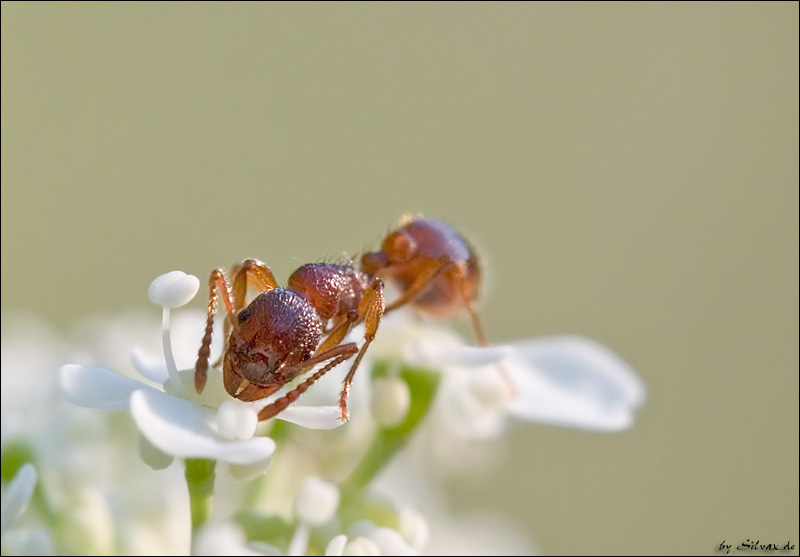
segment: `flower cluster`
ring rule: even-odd
[[[93,551],[122,553],[159,546],[195,554],[288,555],[419,554],[447,544],[435,535],[458,527],[444,512],[424,515],[414,508],[420,504],[401,502],[379,480],[389,464],[413,438],[428,435],[469,443],[501,435],[510,421],[536,422],[601,431],[618,431],[631,426],[645,391],[634,370],[605,347],[582,337],[562,336],[484,347],[470,346],[448,329],[418,324],[399,311],[385,318],[350,393],[351,421],[344,426],[337,404],[339,375],[332,371],[274,419],[258,422],[258,411],[286,391],[255,402],[238,402],[225,392],[220,370],[212,367],[203,395],[194,392],[192,358],[204,316],[195,314],[193,324],[172,325],[172,311],[187,304],[200,287],[197,278],[177,271],[157,277],[149,287],[150,300],[162,307],[161,358],[134,348],[130,358],[139,378],[97,365],[68,364],[58,368],[57,381],[61,395],[75,407],[117,411],[100,413],[102,426],[88,437],[99,441],[91,461],[74,466],[83,470],[80,486],[81,495],[54,493],[57,483],[49,479],[39,498],[32,497],[38,473],[56,477],[60,469],[46,455],[54,441],[13,425],[22,412],[3,414],[3,464],[4,494],[2,515],[3,553],[40,554],[86,550],[81,541],[94,536]],[[78,500],[87,514],[84,536],[70,540],[61,514],[66,501]],[[115,473],[115,459],[130,445],[136,446],[143,462],[159,473],[124,466],[128,479]],[[162,502],[157,527],[141,519],[150,499],[137,492],[149,483]],[[30,509],[47,528],[17,527]],[[59,443],[74,442],[87,433],[78,426],[78,435],[62,436]],[[64,408],[56,404],[48,409],[64,423]],[[221,356],[222,343],[216,338],[211,359]],[[462,536],[484,536],[480,528],[472,528]],[[184,491],[174,488],[181,483],[176,473],[183,474]],[[226,472],[218,475],[217,463],[225,464]],[[160,527],[172,531],[172,535],[157,534]],[[70,450],[60,453],[67,464]],[[502,540],[492,547],[502,552]],[[436,499],[434,485],[427,495]]]

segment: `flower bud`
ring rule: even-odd
[[[357,537],[345,545],[342,555],[347,556],[377,556],[381,555],[380,551],[376,543],[369,539],[364,537]]]
[[[299,521],[315,527],[326,523],[334,517],[339,503],[339,491],[335,485],[318,478],[313,477],[306,480],[302,486],[294,502],[294,513]]]
[[[411,400],[410,391],[407,383],[398,377],[385,377],[373,380],[372,389],[371,408],[373,417],[380,426],[386,428],[391,428],[400,424],[407,416]]]

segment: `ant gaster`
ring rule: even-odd
[[[485,345],[486,341],[475,306],[480,280],[479,264],[473,249],[454,229],[438,221],[419,218],[407,218],[384,240],[381,251],[363,254],[360,267],[319,263],[303,265],[290,276],[287,289],[279,287],[269,268],[258,260],[249,259],[233,268],[231,282],[221,268],[210,273],[207,323],[195,367],[195,389],[201,394],[206,383],[215,313],[217,309],[217,288],[221,293],[227,314],[225,322],[225,346],[222,358],[224,386],[230,395],[244,401],[260,400],[274,393],[318,364],[326,364],[285,395],[264,407],[258,414],[259,420],[266,420],[280,413],[328,371],[355,355],[355,359],[343,383],[339,401],[342,420],[348,419],[347,398],[354,374],[365,352],[374,338],[383,314],[408,304],[432,315],[446,318],[466,308],[471,316],[478,342]],[[400,289],[399,297],[387,307],[384,301],[382,279],[392,280]],[[343,342],[350,330],[361,323],[365,325],[364,341],[360,349],[355,342]],[[260,294],[245,308],[247,286],[260,290]]]

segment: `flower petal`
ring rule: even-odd
[[[347,538],[344,534],[339,534],[330,540],[325,549],[324,555],[328,557],[334,557],[343,555],[344,548],[347,542]]]
[[[365,556],[378,556],[382,555],[381,551],[377,544],[368,538],[362,536],[358,536],[347,542],[342,551],[342,555]]]
[[[417,551],[407,543],[405,539],[395,530],[385,527],[377,527],[369,534],[369,538],[378,546],[381,555],[418,555]]]
[[[255,437],[247,440],[227,441],[217,434],[213,425],[215,414],[211,411],[185,400],[156,391],[138,390],[131,395],[130,406],[133,417],[142,434],[157,448],[168,454],[181,458],[207,458],[235,464],[249,464],[270,458],[275,448],[275,442],[265,437]]]
[[[194,298],[199,288],[199,279],[192,275],[188,275],[181,271],[173,271],[168,273],[161,275],[152,281],[148,290],[148,296],[152,302],[163,307],[173,309],[184,305]]]
[[[143,461],[154,470],[161,470],[167,468],[174,460],[173,456],[165,453],[156,447],[143,435],[139,435],[139,454]]]
[[[444,377],[440,396],[437,401],[438,406],[437,410],[444,419],[444,422],[453,433],[469,438],[489,438],[499,436],[503,431],[511,398],[507,383],[494,365],[462,373],[447,373]]]
[[[291,539],[285,555],[290,557],[299,556],[307,555],[308,542],[310,534],[310,525],[303,522],[299,522]]]
[[[538,421],[604,431],[613,431],[627,428],[632,424],[634,411],[644,401],[645,391],[641,380],[627,364],[605,347],[588,339],[572,336],[562,336],[514,344],[514,353],[504,363],[518,391],[510,406],[511,414],[528,421]]]
[[[229,463],[227,466],[232,478],[240,482],[249,482],[264,474],[269,467],[270,462],[268,459],[254,463],[241,465]]]
[[[441,367],[443,363],[454,366],[469,367],[480,367],[496,362],[508,356],[512,351],[508,346],[498,346],[486,347],[444,342],[428,338],[419,338],[408,342],[405,352],[405,359],[411,363],[424,366]]]
[[[9,484],[6,495],[2,502],[0,509],[0,535],[5,534],[9,528],[23,513],[33,493],[37,478],[37,472],[33,465],[26,463],[20,467],[16,474]]]
[[[8,555],[33,556],[50,556],[57,555],[52,541],[49,534],[44,528],[22,528],[14,529],[7,533],[3,538],[3,552]]]
[[[156,390],[140,382],[123,376],[101,367],[87,366],[75,364],[68,364],[59,368],[58,373],[59,385],[66,399],[73,404],[84,407],[112,410],[124,410],[128,408],[130,395],[136,390],[143,389]]]
[[[143,376],[159,384],[163,384],[169,377],[166,365],[163,358],[158,358],[145,355],[143,351],[138,348],[133,348],[130,355],[131,362],[137,371]]]
[[[341,409],[337,406],[303,406],[291,405],[275,417],[301,426],[310,429],[324,430],[333,429],[340,426],[345,422],[341,420]]]
[[[398,514],[398,531],[402,536],[415,550],[420,551],[425,547],[430,536],[430,532],[428,524],[423,515],[414,509],[408,508],[402,508]]]
[[[231,440],[244,440],[252,438],[255,433],[258,423],[258,419],[257,414],[251,405],[236,401],[236,402],[228,400],[222,403],[217,410],[217,431],[223,438]]]

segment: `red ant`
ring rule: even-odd
[[[342,420],[348,419],[347,398],[354,374],[365,352],[374,338],[383,314],[408,304],[439,317],[448,317],[465,308],[470,314],[479,343],[485,345],[486,341],[475,306],[481,274],[475,252],[455,230],[439,221],[420,218],[408,218],[384,240],[381,251],[365,253],[362,257],[360,270],[353,266],[318,263],[303,265],[290,276],[287,289],[279,287],[268,267],[253,258],[233,267],[231,283],[221,268],[210,273],[207,323],[195,367],[195,389],[200,394],[206,383],[218,287],[226,309],[225,331],[226,341],[222,359],[224,385],[229,395],[244,401],[260,400],[274,393],[318,364],[328,362],[302,383],[261,410],[258,415],[260,421],[275,417],[328,371],[357,354],[350,370],[344,380],[339,400]],[[385,307],[382,278],[394,281],[402,292],[396,301]],[[365,323],[364,342],[359,350],[355,342],[343,342],[352,327]],[[248,285],[262,291],[246,308],[245,301]]]

